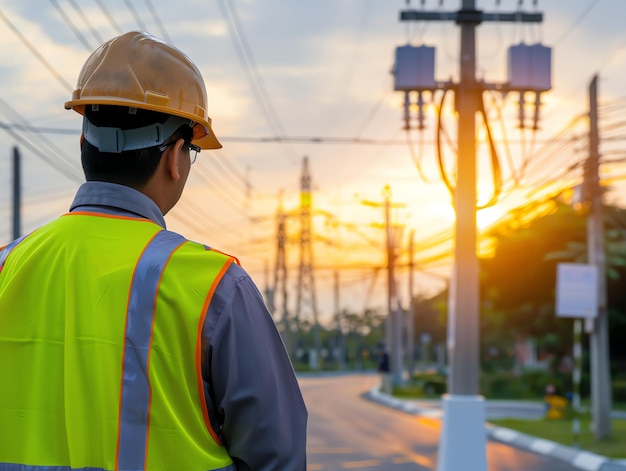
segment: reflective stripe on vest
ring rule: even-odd
[[[102,468],[96,468],[92,467],[86,468],[72,468],[68,466],[38,466],[18,464],[8,463],[0,463],[0,471],[108,471]],[[209,471],[236,471],[235,465],[233,464],[226,467],[214,470],[206,470]]]
[[[6,246],[0,252],[0,272],[1,272],[4,266],[4,264],[8,256],[15,247],[25,239],[28,235],[29,234],[27,234],[13,241]]]
[[[182,236],[165,230],[157,233],[144,250],[137,264],[132,280],[126,317],[124,354],[123,363],[116,469],[145,469],[151,393],[148,375],[149,357],[156,297],[163,271],[169,259],[176,249],[186,241]]]

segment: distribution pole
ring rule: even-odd
[[[597,84],[598,79],[597,75],[592,79],[589,90],[589,102],[590,106],[589,115],[590,122],[589,141],[589,157],[586,168],[585,177],[588,193],[591,200],[591,208],[587,221],[588,251],[588,263],[598,267],[598,314],[593,324],[593,330],[590,335],[591,389],[593,428],[595,439],[599,440],[611,436],[611,414],[612,404],[609,359],[608,313],[607,308],[606,277],[606,261],[605,256],[602,193],[599,182],[599,144],[598,121]]]
[[[13,150],[13,239],[18,239],[21,235],[21,158],[18,147],[14,147]]]
[[[449,356],[448,394],[444,396],[444,417],[440,446],[439,471],[452,471],[468,468],[479,471],[486,471],[486,440],[484,432],[485,411],[484,400],[479,394],[479,299],[478,264],[476,252],[476,203],[477,199],[476,184],[476,149],[475,138],[479,93],[475,77],[476,64],[475,45],[475,29],[480,20],[461,22],[460,47],[460,80],[457,93],[458,131],[457,181],[454,196],[454,205],[456,214],[454,255],[455,263],[452,280],[454,296],[450,300],[448,315],[451,331],[448,348]],[[462,10],[475,12],[475,0],[462,0]]]
[[[391,221],[391,209],[396,208],[405,207],[406,205],[402,203],[395,203],[391,202],[391,189],[389,185],[385,185],[383,192],[384,202],[380,203],[368,201],[363,201],[361,203],[369,206],[378,207],[382,206],[384,210],[385,226],[385,238],[387,265],[387,315],[385,319],[385,348],[390,358],[391,375],[397,385],[402,380],[401,362],[393,359],[400,358],[399,352],[401,351],[401,337],[397,337],[394,333],[395,318],[394,314],[397,306],[394,269],[395,263],[395,239],[393,230],[394,226]],[[392,391],[384,391],[389,393]]]
[[[408,304],[407,322],[406,331],[407,369],[409,381],[412,381],[414,370],[414,316],[415,318],[414,286],[414,230],[411,230],[409,237],[409,265],[408,288],[409,303]]]
[[[337,353],[338,367],[341,372],[345,369],[345,348],[342,328],[342,324],[340,304],[340,293],[339,270],[334,270],[334,300],[336,317],[337,327]]]
[[[574,411],[574,417],[572,423],[572,431],[575,449],[580,447],[580,414],[581,410],[580,399],[580,384],[582,373],[581,367],[582,359],[582,344],[581,340],[582,328],[582,319],[574,319],[573,344],[573,354],[574,364],[572,378],[573,385],[572,400],[572,407]]]
[[[457,179],[453,197],[456,215],[454,255],[455,259],[451,281],[448,309],[448,347],[449,359],[448,392],[443,398],[444,415],[440,441],[438,471],[456,471],[460,469],[471,469],[475,471],[487,471],[486,440],[484,429],[485,413],[484,398],[479,395],[479,269],[476,251],[477,243],[476,210],[477,195],[476,186],[476,117],[486,84],[476,80],[476,27],[484,21],[541,22],[543,17],[540,13],[529,14],[520,12],[490,14],[476,9],[476,0],[461,0],[461,9],[456,12],[409,10],[401,12],[400,19],[406,21],[455,21],[460,28],[460,59],[459,82],[456,87],[456,106],[458,114],[457,157]]]
[[[390,208],[391,190],[388,184],[383,189],[385,224],[386,243],[387,265],[387,315],[385,321],[385,348],[389,356],[392,377],[395,377],[395,371],[397,366],[395,361],[395,350],[393,329],[394,321],[394,302],[395,286],[394,267],[395,263],[393,245],[393,240],[391,231],[390,212]]]
[[[478,347],[478,303],[478,265],[476,253],[476,152],[475,137],[479,95],[475,77],[476,64],[475,45],[475,28],[478,22],[466,22],[461,24],[460,53],[460,80],[457,94],[458,120],[458,139],[457,182],[454,197],[454,205],[456,214],[455,243],[454,251],[456,268],[454,273],[455,295],[452,308],[455,319],[455,332],[454,343],[450,347],[450,365],[454,373],[449,379],[448,392],[453,395],[477,395],[479,390],[478,383],[479,368]],[[475,0],[463,0],[463,10],[475,10]]]

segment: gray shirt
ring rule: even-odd
[[[306,471],[306,440],[307,412],[296,377],[280,336],[257,287],[241,266],[233,263],[218,284],[207,311],[202,336],[202,368],[209,415],[213,428],[220,436],[238,471]],[[165,228],[165,221],[158,207],[149,197],[129,187],[105,182],[87,182],[80,187],[69,211],[87,211],[147,218]]]

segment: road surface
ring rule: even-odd
[[[441,424],[438,419],[411,415],[377,404],[362,397],[364,393],[376,386],[379,380],[377,376],[364,374],[326,377],[300,377],[300,383],[309,413],[307,457],[307,471],[339,471],[349,469],[367,471],[415,471],[436,470],[439,437]],[[499,443],[487,441],[488,471],[570,471],[574,468],[564,463]]]

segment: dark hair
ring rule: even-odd
[[[158,146],[115,153],[100,152],[97,148],[84,139],[81,146],[81,160],[84,173],[87,181],[103,181],[116,183],[137,188],[147,183],[154,174],[160,162],[162,153]],[[133,108],[131,113],[128,107],[100,105],[95,112],[88,104],[84,114],[93,125],[100,127],[115,127],[124,130],[138,128],[152,124],[165,122],[169,115],[153,111]],[[182,138],[188,143],[192,137],[192,128],[184,124],[165,141],[170,142]]]

